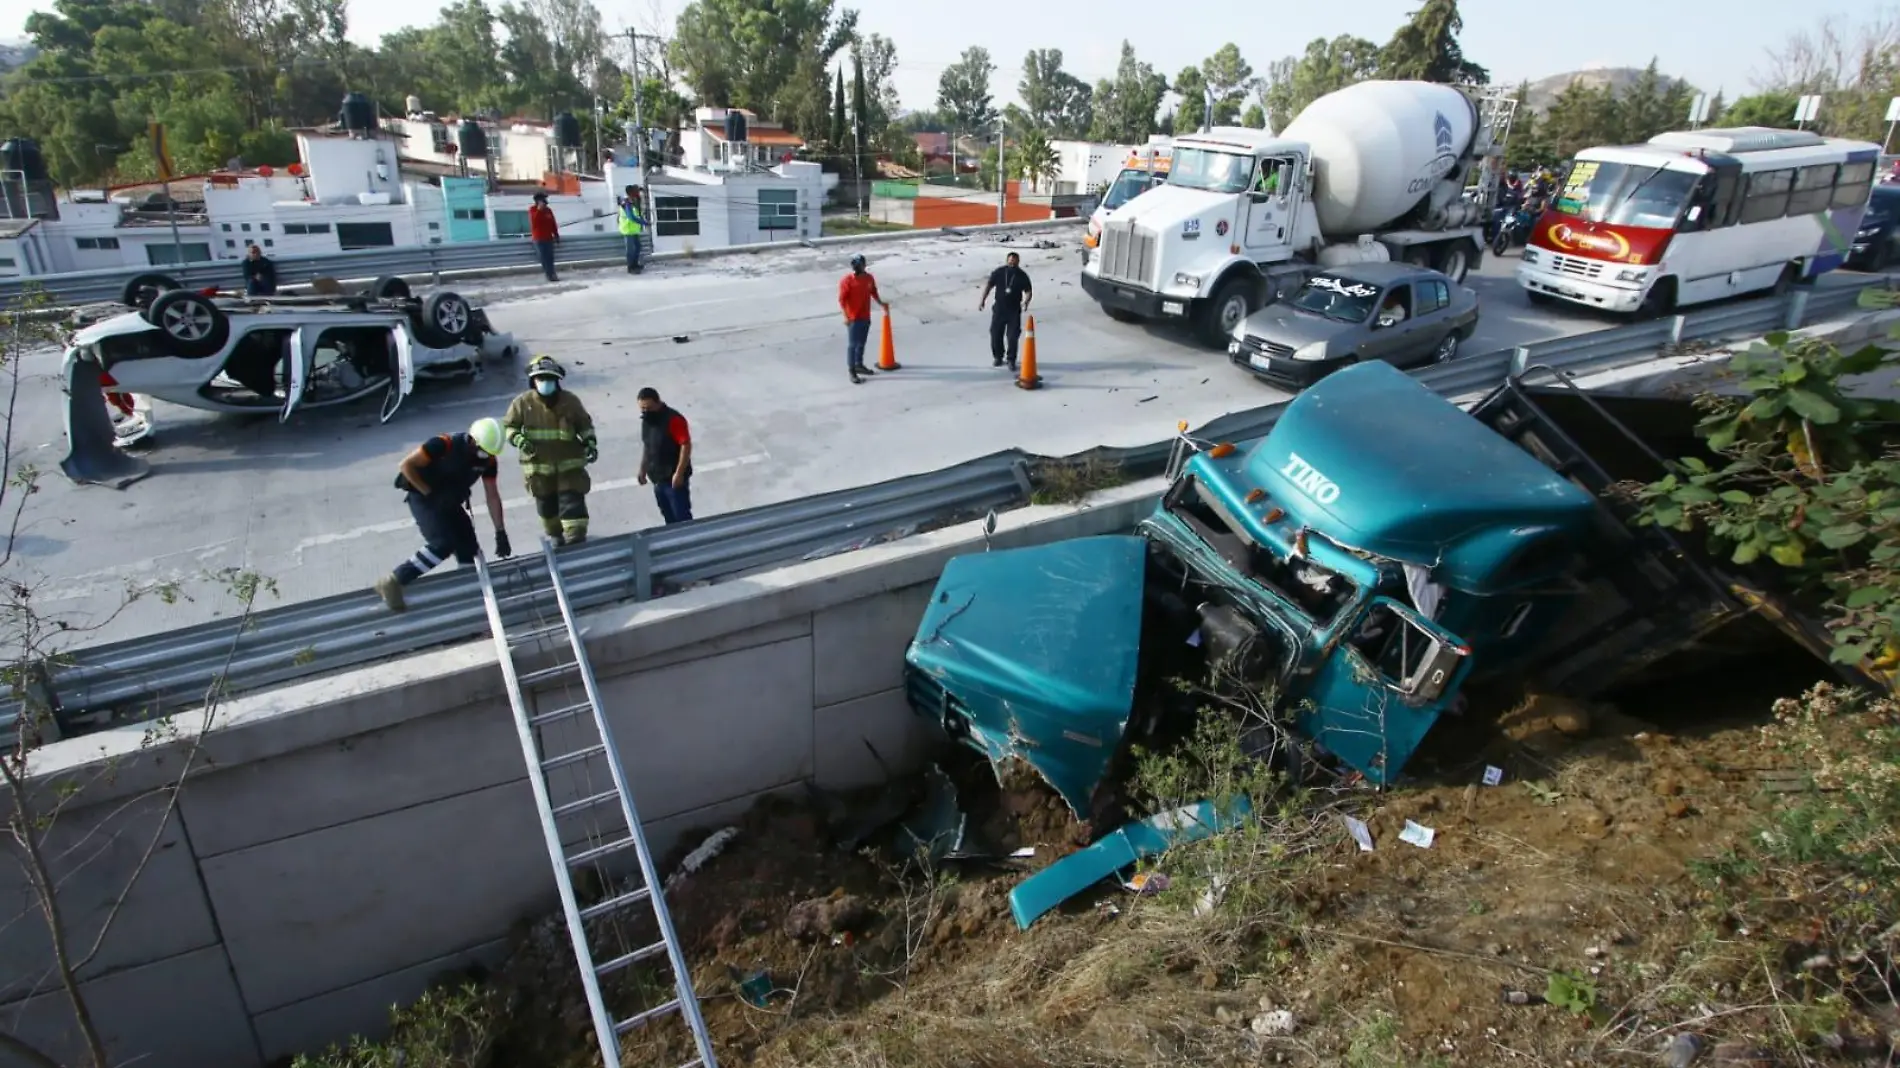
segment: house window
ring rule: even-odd
[[[269,232],[271,229],[271,224],[267,223],[260,223],[260,231],[265,232]]]
[[[526,211],[517,211],[497,210],[493,217],[496,235],[500,238],[510,238],[527,237],[530,233],[530,225]]]
[[[274,243],[272,239],[264,239],[262,244],[266,247],[273,247]]]
[[[767,231],[798,229],[797,190],[777,190],[765,189],[758,192],[759,229]]]
[[[341,249],[346,250],[362,248],[391,247],[395,245],[391,223],[336,223],[336,231]]]
[[[426,227],[431,231],[440,231],[440,224],[436,222],[429,222]]]
[[[235,240],[231,239],[226,239],[224,242],[224,246],[228,249],[235,248]]]
[[[180,252],[184,263],[201,262],[208,262],[213,259],[211,246],[208,242],[196,243],[185,243],[179,247],[168,242],[147,244],[146,249],[149,265],[176,265],[180,263]]]
[[[114,237],[107,237],[103,238],[75,238],[75,245],[80,250],[116,250],[120,248],[119,238]]]
[[[654,213],[656,228],[656,236],[666,237],[679,236],[699,236],[698,198],[658,196],[654,200]]]
[[[241,224],[241,230],[244,232],[250,232],[252,228],[250,223],[246,223]]]
[[[457,220],[479,221],[486,219],[486,211],[482,208],[467,209],[459,208],[453,210],[453,218]]]
[[[288,235],[325,234],[330,233],[330,224],[324,223],[311,223],[305,224],[291,223],[283,226],[283,234]]]
[[[221,224],[223,232],[231,232],[232,228],[231,224],[225,223]]]
[[[15,258],[9,257],[0,257],[0,268],[17,268],[17,262]]]

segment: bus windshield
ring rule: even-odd
[[[1157,179],[1150,172],[1128,168],[1121,173],[1105,195],[1102,206],[1111,210],[1119,207],[1151,187]]]
[[[1579,160],[1574,163],[1553,205],[1556,212],[1593,222],[1651,228],[1674,228],[1681,210],[1699,182],[1699,174],[1633,164]]]
[[[1248,188],[1254,160],[1249,156],[1198,148],[1176,148],[1167,184],[1193,189],[1228,194],[1240,193]]]

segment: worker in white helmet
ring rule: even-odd
[[[406,609],[404,588],[452,555],[460,565],[470,565],[480,550],[470,511],[471,493],[478,480],[483,486],[488,512],[495,530],[495,554],[504,560],[513,554],[505,528],[502,502],[498,488],[498,457],[504,446],[504,432],[498,419],[484,417],[475,421],[466,432],[440,435],[428,439],[402,460],[395,484],[403,493],[424,540],[424,546],[375,583],[375,589],[393,611]]]

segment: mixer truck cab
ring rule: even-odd
[[[1221,128],[1175,139],[1167,182],[1129,202],[1103,220],[1098,249],[1083,264],[1082,287],[1112,317],[1122,321],[1163,320],[1189,325],[1204,343],[1223,350],[1241,321],[1317,268],[1399,259],[1442,271],[1458,283],[1481,256],[1482,225],[1490,207],[1465,198],[1466,179],[1483,160],[1502,151],[1504,130],[1489,117],[1497,112],[1452,87],[1419,82],[1372,81],[1323,96],[1303,110],[1279,137],[1257,129]]]

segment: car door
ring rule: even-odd
[[[1410,282],[1397,282],[1391,285],[1380,296],[1372,317],[1367,324],[1367,342],[1361,347],[1362,357],[1383,360],[1403,367],[1416,343],[1418,324],[1415,312],[1416,295]],[[1396,295],[1403,303],[1406,314],[1395,323],[1385,325],[1384,313],[1387,303]]]
[[[385,424],[394,416],[413,389],[415,378],[415,364],[413,343],[409,331],[399,326],[391,328],[392,348],[397,366],[384,398],[380,414],[380,421]]]
[[[280,423],[287,422],[300,404],[311,377],[317,347],[321,339],[322,330],[317,326],[294,328],[289,343],[289,365],[285,393],[285,400],[280,411]]]
[[[1408,606],[1384,597],[1376,597],[1352,624],[1317,671],[1302,716],[1307,735],[1362,772],[1374,783],[1383,783],[1404,766],[1446,707],[1454,700],[1469,668],[1471,647]]]
[[[1451,320],[1449,309],[1451,301],[1450,287],[1447,281],[1433,278],[1416,280],[1412,285],[1413,295],[1411,323],[1415,326],[1407,338],[1401,366],[1412,367],[1431,361],[1443,340],[1455,327]]]

